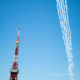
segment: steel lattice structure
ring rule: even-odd
[[[18,68],[18,54],[19,42],[19,29],[18,32],[18,36],[16,42],[15,54],[14,59],[11,70],[10,71],[10,79],[8,80],[18,80],[18,76],[17,76],[19,71]]]

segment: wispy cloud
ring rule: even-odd
[[[68,76],[68,74],[66,73],[51,73],[47,75],[50,76],[55,76],[59,77]]]
[[[59,18],[62,31],[63,35],[64,44],[66,48],[66,51],[68,59],[68,63],[69,67],[68,65],[68,70],[71,80],[74,80],[74,76],[73,69],[74,66],[73,61],[72,48],[71,34],[70,25],[69,24],[68,13],[67,0],[56,0],[57,4],[57,9]]]

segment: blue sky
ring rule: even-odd
[[[20,38],[19,57],[18,59],[19,63],[19,71],[18,80],[70,80],[70,78],[67,70],[68,66],[68,63],[65,48],[64,43],[62,38],[62,34],[58,17],[56,4],[56,0],[24,0],[26,1],[20,0],[0,0],[0,79],[3,80],[9,80],[10,72],[9,72],[12,65],[13,57],[16,44],[17,34],[18,27],[20,26]],[[78,0],[69,0],[68,3],[68,8],[69,20],[72,36],[72,46],[74,59],[74,76],[75,80],[80,80],[80,1]]]

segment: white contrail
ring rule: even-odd
[[[68,59],[68,70],[71,80],[74,80],[74,76],[73,69],[74,66],[73,61],[72,48],[71,34],[70,25],[69,24],[68,13],[67,0],[56,0],[57,4],[57,9],[59,18],[62,31],[63,35],[64,44],[66,48],[66,51]]]

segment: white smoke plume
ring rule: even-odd
[[[68,59],[68,70],[70,77],[71,80],[74,80],[74,76],[73,69],[74,66],[73,61],[72,48],[71,34],[70,25],[69,24],[68,13],[67,0],[56,0],[57,4],[57,9],[59,18],[62,31],[64,43],[65,46]]]

